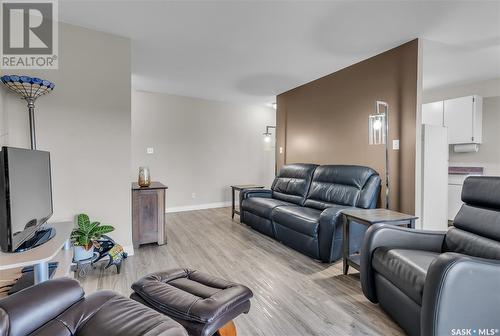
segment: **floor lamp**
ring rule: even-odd
[[[31,150],[36,150],[35,117],[34,119],[35,101],[39,97],[54,90],[55,84],[49,81],[40,79],[35,77],[10,75],[3,75],[0,79],[8,88],[22,96],[22,98],[26,100],[28,108],[29,115]]]
[[[385,187],[386,185],[385,194],[385,208],[389,209],[390,200],[389,193],[390,189],[389,176],[389,143],[388,139],[389,129],[389,106],[387,102],[381,101],[376,101],[376,113],[369,116],[369,145],[385,145]],[[385,112],[381,112],[381,108],[383,108]]]

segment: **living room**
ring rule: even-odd
[[[0,171],[0,335],[427,335],[500,334],[500,190],[500,2],[340,1],[2,1],[2,87],[0,91]]]

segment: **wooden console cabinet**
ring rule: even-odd
[[[168,187],[159,182],[152,182],[149,187],[141,187],[136,183],[132,183],[132,226],[133,242],[134,248],[138,248],[141,244],[156,243],[160,245],[166,244],[165,227],[165,194]]]

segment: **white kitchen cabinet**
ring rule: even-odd
[[[432,125],[439,126],[444,126],[444,101],[436,101],[438,102],[427,103],[422,105],[422,124]]]
[[[482,97],[474,94],[473,96],[469,96],[445,100],[444,103],[444,126],[448,127],[448,144],[468,144],[472,143],[479,144],[482,142]]]

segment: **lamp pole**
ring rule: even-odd
[[[377,114],[381,114],[380,110],[381,106],[385,108],[385,126],[384,124],[385,130],[385,188],[386,186],[385,193],[386,209],[389,209],[389,198],[390,200],[389,194],[390,190],[389,179],[389,106],[387,102],[381,101],[376,101],[376,108]]]
[[[32,98],[25,98],[28,103],[29,121],[30,132],[31,148],[32,150],[36,150],[36,142],[35,123],[35,118],[34,114],[35,108],[34,101],[36,101]]]

